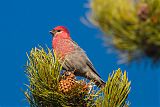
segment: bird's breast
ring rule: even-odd
[[[70,41],[72,40],[65,39],[62,39],[58,40],[54,40],[53,43],[53,48],[56,55],[58,57],[64,58],[66,55],[74,51],[74,46],[72,42]]]

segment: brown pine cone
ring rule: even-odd
[[[138,16],[141,22],[142,21],[146,21],[148,17],[149,13],[149,9],[148,4],[144,3],[143,3],[139,5],[138,10]]]
[[[65,72],[64,75],[64,79],[61,79],[59,83],[59,87],[58,87],[60,92],[64,93],[68,93],[69,92],[76,86],[76,82],[75,75],[73,73],[69,72]]]

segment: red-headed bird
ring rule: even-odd
[[[53,37],[52,42],[52,46],[55,54],[63,68],[64,69],[68,71],[74,71],[74,74],[77,76],[81,76],[86,78],[90,80],[93,80],[98,87],[104,87],[105,85],[105,83],[100,77],[96,71],[93,65],[85,53],[82,48],[79,47],[77,43],[76,43],[71,39],[68,29],[63,26],[58,26],[49,32],[51,33]]]

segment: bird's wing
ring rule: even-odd
[[[96,75],[100,77],[100,76],[97,72],[90,60],[88,59],[86,63],[90,68],[91,70],[92,68],[92,70]]]
[[[85,52],[82,48],[80,48],[76,42],[72,40],[72,42],[75,43],[73,44],[77,46],[76,47],[80,49],[80,51],[84,53],[86,57],[86,63],[89,67],[96,75],[100,77],[100,76],[97,72],[93,65],[87,56]]]

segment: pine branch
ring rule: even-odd
[[[121,59],[120,59],[119,63],[126,63],[135,60],[143,58],[145,56],[148,58],[152,59],[153,63],[159,61],[160,57],[160,32],[159,28],[160,24],[160,0],[115,0],[103,0],[93,0],[90,2],[91,12],[90,19],[92,23],[96,25],[98,27],[106,34],[106,38],[110,40],[112,42],[107,41],[107,44],[111,45],[119,54]]]
[[[29,55],[28,56],[28,61],[26,65],[26,74],[28,78],[30,84],[25,86],[29,87],[28,88],[28,90],[24,92],[25,95],[31,107],[115,107],[128,107],[127,103],[126,102],[127,97],[130,90],[130,82],[128,82],[128,79],[126,73],[122,74],[122,71],[119,69],[114,73],[110,76],[109,75],[108,80],[104,89],[97,89],[99,88],[94,89],[94,85],[90,82],[88,84],[86,80],[78,80],[75,76],[75,75],[70,72],[66,71],[63,74],[61,73],[62,69],[61,65],[58,62],[52,53],[52,52],[48,47],[46,52],[42,47],[38,48],[32,49]]]
[[[130,86],[131,82],[129,82],[126,74],[126,70],[123,75],[122,71],[119,69],[115,72],[113,71],[112,75],[109,75],[108,80],[104,89],[99,91],[102,91],[98,93],[102,94],[103,95],[99,97],[96,101],[96,107],[128,107],[129,105],[129,104],[126,100],[128,95],[130,91]]]
[[[83,89],[85,85],[84,82],[82,85],[82,81],[75,81],[79,83],[77,83],[76,88],[72,89],[73,90],[68,93],[62,93],[59,89],[59,83],[62,77],[61,78],[60,72],[62,68],[52,53],[52,51],[48,48],[47,47],[48,52],[45,52],[45,51],[41,46],[40,49],[36,48],[31,50],[30,54],[28,57],[29,61],[26,66],[26,73],[28,77],[30,84],[28,87],[30,91],[26,91],[25,94],[29,102],[31,107],[52,107],[71,106],[84,106],[82,105],[86,104],[86,99],[84,98],[88,96],[88,91],[86,90],[83,91],[82,89]]]

